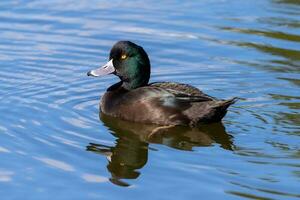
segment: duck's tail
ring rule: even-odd
[[[233,97],[235,98],[232,98],[228,100],[223,100],[216,102],[216,104],[212,106],[212,109],[215,110],[215,115],[216,115],[214,119],[217,121],[219,121],[226,115],[228,107],[233,104],[240,98],[236,97]]]
[[[233,104],[240,98],[236,97],[233,97],[235,98],[232,98],[228,100],[222,100],[217,102],[217,103],[212,107],[216,109],[227,110],[228,107]]]
[[[199,104],[195,104],[196,107],[191,108],[196,112],[190,112],[190,119],[192,119],[190,123],[190,126],[195,126],[199,123],[210,123],[217,122],[221,121],[224,116],[226,115],[228,107],[236,102],[239,98],[235,97],[234,98],[226,100],[218,100],[210,101],[209,104],[204,102]],[[203,105],[205,106],[200,106]],[[196,115],[194,114],[197,113]]]

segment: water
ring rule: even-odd
[[[202,197],[206,199],[300,199],[300,113],[300,0],[264,0],[258,1],[240,0],[170,1],[76,1],[63,0],[49,1],[16,1],[0,1],[0,159],[0,195],[3,199],[198,199]],[[153,127],[130,123],[101,116],[99,121],[98,102],[107,87],[117,81],[117,77],[109,76],[101,79],[87,77],[86,72],[106,62],[109,50],[116,41],[125,39],[133,41],[143,46],[148,53],[152,63],[152,81],[178,81],[194,85],[208,94],[221,98],[239,97],[244,98],[230,109],[222,124],[216,124],[202,127],[198,130],[179,127],[160,135],[148,136]]]

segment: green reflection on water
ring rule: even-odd
[[[300,1],[298,0],[277,0],[273,2],[278,3],[291,4],[300,5]]]
[[[251,29],[247,29],[228,27],[220,27],[220,29],[228,31],[230,31],[247,34],[260,35],[272,38],[284,40],[296,42],[300,42],[300,36],[295,34],[291,34],[277,31],[272,31]]]

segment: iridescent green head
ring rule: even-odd
[[[147,54],[143,48],[129,41],[118,41],[112,48],[110,52],[109,61],[102,67],[92,71],[88,72],[88,75],[95,76],[100,76],[108,74],[115,74],[120,78],[122,82],[122,86],[126,89],[130,90],[147,85],[150,77],[150,62]]]

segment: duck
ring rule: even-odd
[[[105,75],[112,74],[119,77],[120,81],[110,86],[101,98],[100,103],[100,112],[112,117],[118,118],[129,121],[147,124],[157,124],[163,127],[186,126],[194,127],[204,123],[209,123],[220,122],[227,112],[228,107],[236,102],[236,97],[225,100],[216,98],[206,94],[197,88],[188,84],[175,82],[157,82],[149,83],[151,68],[149,57],[144,49],[140,46],[130,41],[119,41],[113,45],[110,51],[108,62],[99,68],[87,72],[87,76],[100,77]]]

